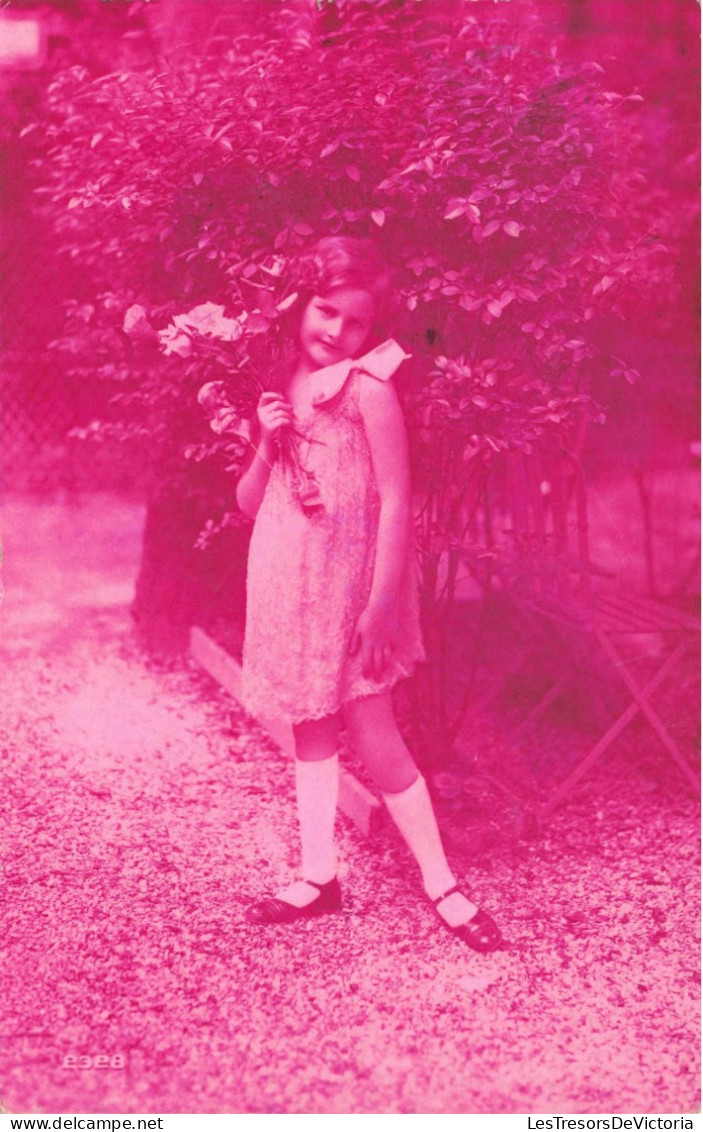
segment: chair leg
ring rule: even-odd
[[[606,634],[596,629],[596,635],[600,643],[647,720],[690,784],[697,789],[698,780],[673,738],[669,734],[661,720],[647,698],[621,660]],[[686,652],[688,642],[682,642],[672,655],[677,661]]]
[[[567,778],[560,785],[548,801],[539,808],[539,818],[547,817],[566,797],[574,787],[630,722],[641,710],[641,705],[637,702],[632,702],[592,749],[582,759]],[[682,645],[671,655],[642,691],[642,695],[647,696],[654,692],[673,670],[684,651],[686,646]]]
[[[555,682],[538,703],[534,706],[526,717],[514,728],[508,733],[510,739],[516,739],[520,736],[534,724],[554,701],[561,695],[568,682],[564,677]]]

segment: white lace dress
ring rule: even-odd
[[[323,506],[306,510],[296,496],[290,479],[278,462],[274,465],[253,529],[248,561],[246,626],[243,657],[243,699],[248,710],[259,717],[285,717],[293,723],[330,715],[355,698],[388,691],[399,679],[410,674],[424,655],[419,621],[415,561],[412,537],[399,598],[400,620],[396,647],[382,681],[363,677],[360,654],[349,656],[349,646],[357,619],[366,606],[372,582],[380,504],[366,434],[359,407],[359,373],[353,370],[338,396],[316,409],[296,427],[306,436],[301,453],[305,467],[314,474]]]

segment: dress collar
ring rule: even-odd
[[[388,381],[403,361],[411,357],[400,346],[394,339],[390,338],[360,358],[354,359],[348,358],[313,372],[308,377],[312,390],[311,407],[316,408],[328,402],[340,392],[352,371],[361,371],[381,381]]]

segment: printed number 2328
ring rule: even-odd
[[[62,1067],[68,1069],[121,1069],[125,1068],[125,1059],[124,1054],[117,1053],[112,1055],[103,1054],[91,1056],[92,1055],[84,1055],[68,1054],[63,1057]]]

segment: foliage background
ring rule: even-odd
[[[688,360],[695,350],[697,211],[696,90],[682,82],[672,90],[672,55],[636,74],[631,58],[603,65],[588,50],[588,4],[387,1],[214,6],[225,20],[210,23],[200,51],[181,50],[172,28],[158,47],[159,17],[168,28],[169,3],[159,4],[124,3],[112,9],[111,34],[93,11],[93,29],[74,61],[66,50],[47,86],[17,115],[16,142],[34,183],[33,221],[61,268],[49,282],[51,336],[42,333],[41,300],[18,333],[35,335],[34,365],[52,372],[54,386],[82,391],[83,437],[107,441],[113,462],[126,443],[150,502],[135,609],[148,642],[178,647],[190,622],[219,610],[241,615],[244,537],[232,514],[231,440],[211,433],[194,396],[219,363],[201,355],[163,357],[147,339],[124,335],[124,312],[141,303],[155,329],[195,304],[212,300],[248,320],[233,366],[268,366],[290,259],[322,234],[374,235],[398,269],[393,331],[414,355],[402,378],[422,517],[418,527],[427,622],[439,620],[437,577],[448,558],[459,553],[475,471],[506,448],[528,448],[555,432],[579,451],[640,463],[661,447],[679,460],[689,444],[696,383]],[[192,549],[208,520],[222,530],[205,551]],[[682,44],[697,22],[692,5],[686,7]],[[651,15],[670,18],[674,5],[659,4]],[[624,5],[602,4],[612,22]],[[202,11],[190,28],[202,31]]]

